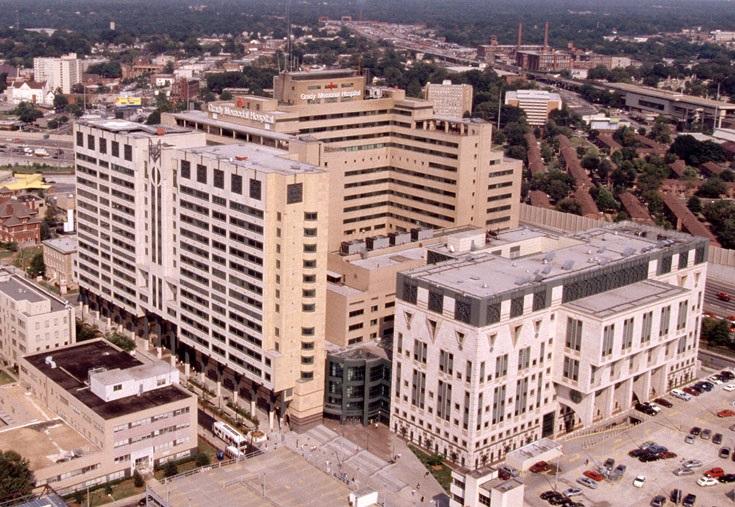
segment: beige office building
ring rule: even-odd
[[[47,240],[42,242],[43,255],[45,267],[45,278],[50,282],[58,287],[63,295],[68,290],[76,287],[76,280],[75,269],[77,254],[77,241],[76,236],[65,236]]]
[[[65,301],[24,278],[3,268],[0,272],[0,358],[7,365],[17,365],[22,355],[52,350],[75,342],[75,326],[74,309]]]
[[[8,429],[1,440],[16,438],[21,442],[36,430],[39,434],[32,444],[15,450],[28,458],[35,475],[37,486],[49,485],[62,494],[130,476],[137,470],[144,473],[167,461],[189,457],[197,448],[197,401],[195,396],[179,386],[179,371],[168,363],[139,356],[135,357],[115,347],[105,340],[98,339],[23,357],[20,361],[20,383],[51,418],[40,430],[31,424]]]
[[[82,82],[83,72],[83,63],[74,52],[60,57],[38,57],[33,59],[34,73],[34,81],[39,82],[46,82],[48,90],[55,93],[58,88],[64,94],[70,94],[74,85]]]
[[[230,391],[232,398],[245,397],[253,414],[258,404],[268,412],[272,427],[276,416],[289,420],[293,427],[303,427],[320,419],[323,405],[324,329],[328,210],[326,196],[329,190],[327,173],[318,167],[297,161],[283,150],[255,144],[206,146],[205,135],[178,128],[153,128],[118,120],[92,120],[76,124],[79,251],[78,272],[83,302],[112,321],[145,336],[158,337],[188,365]]]
[[[559,94],[540,90],[517,90],[506,92],[505,99],[505,105],[517,107],[524,111],[526,114],[528,124],[532,126],[544,126],[551,112],[555,110],[561,110],[562,106],[562,100]]]
[[[472,85],[466,84],[453,84],[451,80],[444,80],[441,84],[427,83],[423,90],[423,98],[432,103],[436,115],[457,118],[461,118],[467,113],[472,113],[473,89]]]
[[[292,158],[321,167],[329,175],[329,252],[338,250],[342,242],[420,228],[445,228],[468,224],[494,230],[502,230],[517,226],[522,166],[521,161],[505,159],[502,152],[491,150],[492,125],[479,120],[437,116],[430,101],[407,98],[403,90],[365,87],[365,78],[348,69],[316,72],[296,72],[281,74],[274,79],[274,98],[239,96],[232,101],[209,103],[208,112],[189,111],[164,115],[163,123],[193,128],[207,133],[207,141],[214,143],[249,141],[287,150]]]

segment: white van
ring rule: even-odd
[[[234,459],[241,458],[245,456],[245,453],[240,449],[234,446],[228,446],[225,451],[226,455]]]

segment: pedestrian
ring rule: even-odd
[[[424,496],[423,497],[422,495],[420,500],[422,504],[424,501]]]
[[[426,471],[424,477],[428,477],[428,476],[430,472],[428,471]]]
[[[411,492],[412,496],[415,496],[416,491],[414,488]]]

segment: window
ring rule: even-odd
[[[510,317],[512,318],[520,316],[523,314],[523,309],[524,299],[523,295],[515,298],[514,297],[511,301]]]
[[[119,157],[119,142],[115,141],[111,141],[111,152],[112,156],[117,157]]]
[[[180,169],[181,177],[186,179],[190,179],[191,177],[190,168],[190,162],[185,160],[182,160],[180,164]]]
[[[603,334],[602,357],[607,356],[611,354],[613,349],[614,335],[614,324],[611,324],[604,327]]]
[[[565,356],[563,366],[563,376],[574,381],[578,381],[579,369],[579,361],[569,357]]]
[[[565,345],[566,347],[576,351],[580,351],[581,345],[582,321],[568,317],[567,321],[566,340]]]
[[[223,189],[224,187],[224,173],[222,170],[218,169],[214,169],[213,174],[213,183],[216,188]]]
[[[452,400],[451,399],[451,384],[440,380],[438,381],[437,402],[436,409],[437,417],[446,421],[450,420]]]
[[[304,215],[304,220],[309,221],[316,221],[318,218],[318,213],[316,212],[305,212]]]
[[[439,367],[439,371],[447,373],[451,375],[453,372],[453,354],[443,350],[440,350]]]
[[[249,195],[252,199],[261,200],[261,187],[262,185],[260,180],[250,179],[249,190]]]
[[[643,315],[641,337],[641,342],[642,344],[650,341],[651,335],[653,315],[653,312],[648,312]]]
[[[234,174],[232,174],[231,177],[231,192],[239,194],[242,194],[242,176]]]
[[[546,307],[546,291],[540,291],[533,294],[533,310],[534,312],[542,309]]]
[[[414,341],[414,360],[426,364],[427,356],[427,344],[416,339]]]
[[[443,302],[444,298],[443,294],[433,291],[429,291],[429,297],[428,306],[429,310],[441,314],[443,310]]]
[[[670,322],[671,310],[671,306],[666,306],[661,309],[660,332],[660,336],[664,336],[668,334],[669,330]]]
[[[122,384],[118,384],[113,386],[113,390],[114,392],[121,391],[122,389]]]
[[[672,260],[672,255],[667,255],[660,260],[658,265],[657,274],[659,275],[671,272]]]
[[[304,244],[303,247],[303,251],[307,253],[313,253],[317,251],[317,245],[315,244]]]
[[[677,319],[677,330],[684,329],[686,327],[687,313],[688,308],[687,301],[681,301],[679,304],[679,309]]]
[[[502,377],[506,375],[508,370],[508,354],[504,354],[496,358],[496,378]]]
[[[426,377],[425,373],[415,369],[413,369],[412,384],[411,401],[413,405],[423,409],[424,408],[425,388],[425,381]]]
[[[519,350],[518,357],[518,369],[521,370],[528,368],[530,364],[531,349],[530,347],[526,347]]]
[[[79,131],[76,134],[76,145],[82,147],[83,147],[83,133]]]
[[[91,134],[87,136],[87,145],[88,149],[93,150],[95,149],[95,137]]]
[[[196,182],[206,184],[207,182],[207,170],[206,166],[197,163]]]
[[[679,269],[683,269],[687,267],[688,263],[689,256],[689,252],[687,251],[682,251],[684,252],[680,252],[679,257],[678,267]]]
[[[128,144],[124,144],[124,159],[128,161],[132,161],[132,146]]]
[[[630,348],[632,345],[633,333],[634,319],[630,318],[624,321],[623,326],[623,334],[622,349],[624,350]]]
[[[99,152],[103,154],[107,154],[107,140],[101,137],[99,139]]]
[[[287,204],[299,203],[303,201],[303,183],[294,183],[287,186]]]

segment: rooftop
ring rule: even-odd
[[[582,312],[597,318],[605,318],[625,312],[641,308],[649,304],[659,302],[688,292],[685,289],[655,280],[645,280],[574,301],[566,304],[570,309]]]
[[[51,305],[51,311],[58,311],[63,310],[67,304],[60,299],[36,286],[32,283],[4,269],[0,269],[0,292],[17,302],[23,301],[27,301],[31,303],[36,303],[48,300]]]
[[[90,118],[86,119],[82,118],[77,122],[80,124],[116,133],[136,134],[143,137],[160,136],[172,134],[189,133],[191,130],[179,127],[166,126],[158,125],[152,126],[126,120],[105,118]]]
[[[77,252],[78,241],[76,236],[62,236],[57,238],[43,241],[43,244],[58,251],[65,254]]]
[[[484,249],[459,256],[455,259],[414,269],[403,274],[409,278],[478,298],[488,298],[542,282],[559,281],[568,277],[598,269],[603,266],[629,261],[636,257],[659,251],[663,251],[676,244],[692,244],[696,241],[692,236],[631,223],[621,223],[592,229],[568,236],[557,236],[552,233],[526,229],[522,234],[529,237],[544,236],[548,240],[543,251],[511,259],[490,253],[498,243],[491,242]],[[506,234],[501,234],[503,240]]]
[[[313,165],[300,162],[287,158],[288,152],[283,150],[250,143],[240,144],[214,145],[183,150],[190,155],[200,155],[206,158],[214,158],[218,160],[225,160],[235,166],[263,172],[290,175],[323,172],[320,168]]]
[[[189,398],[193,395],[176,386],[171,385],[137,395],[106,402],[91,392],[88,383],[89,371],[94,369],[125,370],[146,364],[135,357],[115,347],[103,339],[99,339],[80,343],[64,348],[24,357],[25,360],[51,380],[60,386],[104,419],[112,419],[140,411]],[[51,355],[55,368],[48,364],[45,359]]]
[[[735,110],[735,103],[731,103],[720,101],[689,95],[682,94],[677,92],[637,85],[626,83],[605,83],[606,87],[623,91],[679,102],[684,102],[695,105],[706,107],[730,110]]]
[[[516,90],[506,92],[506,97],[515,98],[522,100],[561,100],[561,99],[558,93],[549,92],[544,90]]]
[[[232,464],[182,474],[162,481],[152,480],[148,482],[149,491],[172,507],[211,507],[214,498],[217,505],[236,505],[240,507],[271,507],[275,505],[282,507],[314,507],[346,505],[350,490],[345,484],[316,468],[299,455],[281,445],[278,449]]]

